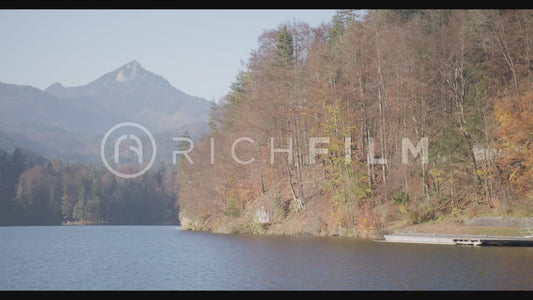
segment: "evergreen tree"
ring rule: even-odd
[[[294,41],[292,35],[285,24],[281,29],[277,40],[275,52],[275,66],[282,68],[291,68],[294,63]]]

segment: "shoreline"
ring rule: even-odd
[[[522,237],[523,237],[519,229],[533,227],[533,218],[522,218],[510,217],[506,218],[500,217],[478,217],[464,220],[443,220],[424,223],[414,225],[400,226],[389,231],[390,234],[407,233],[440,234],[466,235],[487,236]]]
[[[447,245],[476,246],[503,246],[514,247],[518,246],[523,247],[533,247],[533,237],[496,236],[478,235],[465,235],[443,234],[411,233],[404,233],[400,234],[396,234],[384,235],[384,239],[379,242],[399,243],[420,244]]]
[[[533,224],[533,218],[499,217],[478,217],[469,219],[453,218],[416,224],[407,224],[391,223],[379,229],[375,228],[360,231],[356,237],[354,234],[339,234],[339,232],[331,232],[307,230],[304,227],[299,230],[288,230],[282,226],[277,226],[273,224],[265,225],[261,230],[257,230],[256,226],[246,226],[238,229],[230,226],[220,226],[215,228],[190,226],[195,224],[187,223],[180,226],[182,230],[228,234],[250,234],[260,236],[304,236],[327,237],[335,237],[365,240],[384,240],[385,235],[406,234],[437,235],[471,236],[482,237],[524,238],[520,231],[524,228],[533,228],[528,224]],[[477,224],[477,219],[483,220],[482,225]],[[521,223],[516,220],[520,219]]]

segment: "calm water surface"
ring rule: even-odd
[[[533,248],[489,247],[464,247],[458,246],[395,244],[335,238],[225,235],[180,230],[173,226],[38,226],[34,227],[0,227],[0,290],[235,290],[337,290],[397,290],[401,289],[452,290],[533,290]]]

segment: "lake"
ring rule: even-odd
[[[533,290],[533,248],[515,247],[486,247],[397,244],[339,238],[276,236],[227,235],[181,230],[175,226],[24,226],[20,227],[0,227],[0,290],[415,290]]]

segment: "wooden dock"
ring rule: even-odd
[[[490,246],[526,246],[533,247],[533,238],[520,237],[500,236],[465,235],[439,234],[406,233],[402,233],[400,234],[396,234],[384,235],[384,239],[383,242],[408,243],[429,244],[452,245]]]

